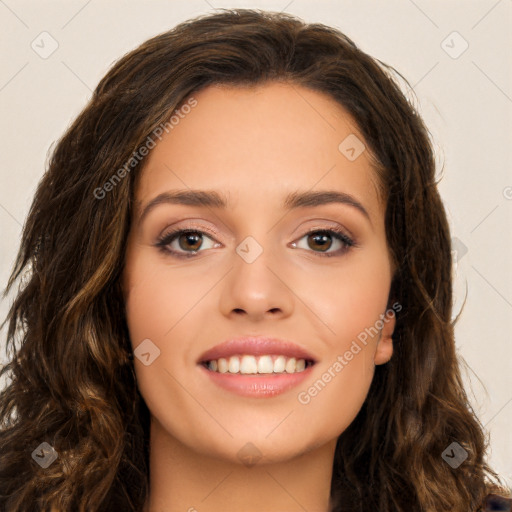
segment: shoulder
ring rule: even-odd
[[[485,500],[483,512],[499,512],[497,511],[506,512],[512,512],[512,499],[503,497],[496,494],[488,494]]]

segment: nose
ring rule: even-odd
[[[252,262],[250,258],[245,258],[237,253],[233,259],[233,267],[224,280],[220,301],[220,309],[225,316],[241,316],[254,321],[260,321],[266,318],[286,318],[292,314],[294,306],[294,294],[289,282],[291,278],[290,274],[285,272],[283,265],[274,258],[269,250],[264,250]]]

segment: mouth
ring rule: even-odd
[[[290,357],[283,355],[274,355],[268,354],[257,356],[246,354],[241,355],[234,355],[227,358],[221,358],[202,361],[201,363],[207,370],[221,374],[250,375],[288,374],[299,373],[316,364],[313,360],[309,359]]]
[[[202,371],[217,385],[229,391],[243,396],[258,397],[271,397],[284,392],[296,386],[308,376],[317,361],[308,351],[296,344],[285,340],[265,337],[244,337],[227,341],[214,347],[203,354],[197,362]]]

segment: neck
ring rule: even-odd
[[[242,510],[246,512],[276,512],[289,511],[328,512],[333,461],[336,439],[306,453],[300,454],[291,460],[269,464],[257,464],[250,466],[216,458],[195,452],[172,436],[152,417],[150,437],[150,469],[149,496],[143,512],[169,511],[198,512],[224,512],[228,510]]]

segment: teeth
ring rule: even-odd
[[[283,373],[285,369],[286,363],[286,358],[283,356],[279,356],[275,359],[274,363],[274,367],[273,371],[276,373]]]
[[[256,358],[253,356],[248,355],[244,355],[241,360],[239,367],[240,373],[245,374],[253,374],[258,373],[258,368]],[[230,365],[233,360],[237,361],[240,359],[235,356],[230,358]],[[236,372],[232,372],[230,367],[230,373],[238,373]]]
[[[228,362],[225,358],[221,358],[217,361],[218,367],[218,371],[221,373],[227,373],[228,371]]]
[[[257,357],[250,355],[244,355],[240,356],[232,356],[228,359],[224,358],[209,361],[207,365],[208,369],[212,371],[221,373],[244,374],[260,374],[283,373],[296,373],[304,371],[306,367],[306,362],[304,359],[288,358],[282,355],[276,356],[268,355],[264,355]]]
[[[273,373],[274,369],[274,365],[271,357],[269,356],[261,356],[258,361],[257,367],[258,373],[264,373],[266,374]]]
[[[285,370],[287,373],[294,373],[296,369],[296,359],[294,358],[289,358],[286,363]]]
[[[305,368],[305,360],[303,359],[301,359],[296,361],[296,366],[295,370],[296,372],[300,372],[304,370]]]
[[[238,373],[240,370],[240,360],[237,358],[231,357],[229,360],[229,364],[228,369],[229,373]]]

